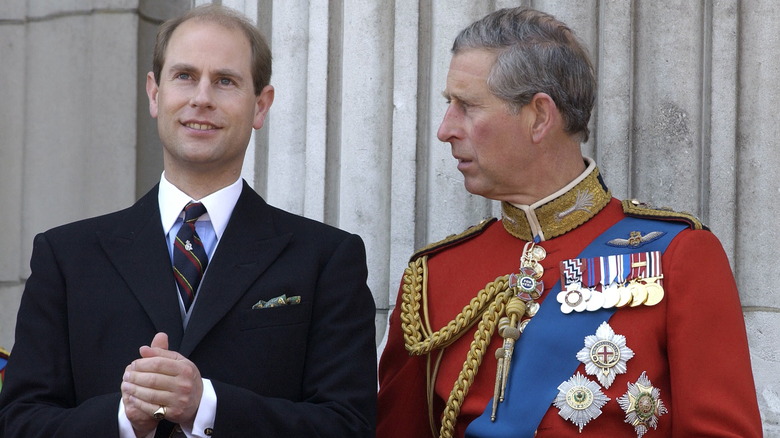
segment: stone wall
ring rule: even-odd
[[[695,213],[721,238],[731,260],[741,292],[766,436],[780,436],[780,298],[773,292],[778,238],[777,215],[780,197],[778,136],[780,129],[774,105],[780,99],[780,38],[770,31],[780,18],[780,10],[772,0],[685,2],[674,1],[562,0],[460,2],[445,0],[310,0],[222,0],[254,18],[272,42],[276,98],[266,128],[254,134],[244,176],[274,205],[362,234],[368,247],[371,286],[377,303],[377,327],[381,336],[406,260],[416,247],[443,238],[498,212],[495,204],[466,194],[448,148],[434,137],[446,105],[442,97],[452,39],[461,28],[495,8],[525,4],[550,12],[567,22],[589,46],[597,67],[600,88],[590,142],[582,146],[584,153],[597,159],[614,194]],[[0,246],[0,345],[11,348],[16,312],[26,276],[34,233],[62,223],[115,210],[131,203],[158,180],[162,168],[160,148],[143,87],[157,24],[203,0],[5,0],[0,3],[0,153],[0,190],[6,238]]]

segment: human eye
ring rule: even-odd
[[[225,78],[221,78],[218,80],[218,84],[222,86],[230,86],[234,84],[235,83],[232,79],[224,77]]]
[[[189,80],[191,77],[192,76],[188,73],[184,72],[180,72],[175,74],[175,79],[182,80]]]

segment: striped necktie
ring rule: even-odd
[[[179,286],[179,290],[186,310],[190,308],[208,263],[208,258],[202,243],[195,229],[195,223],[199,217],[206,213],[206,208],[200,203],[188,203],[184,208],[184,221],[176,236],[173,252],[173,268],[175,278]]]

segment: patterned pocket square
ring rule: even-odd
[[[299,304],[301,300],[300,296],[295,296],[287,297],[286,294],[281,294],[283,295],[267,300],[261,300],[252,306],[252,309],[261,309],[277,307],[288,305],[292,305]]]

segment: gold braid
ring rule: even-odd
[[[405,342],[405,347],[411,355],[420,355],[429,354],[435,349],[442,349],[454,342],[476,323],[480,315],[482,316],[466,359],[448,400],[443,415],[440,437],[445,438],[451,437],[463,402],[483,360],[485,349],[490,342],[498,320],[505,310],[506,304],[513,295],[508,286],[508,275],[502,276],[487,284],[463,309],[456,317],[445,326],[435,332],[424,326],[420,315],[421,301],[425,301],[423,305],[427,323],[427,255],[410,262],[404,273],[402,289],[402,297],[400,319]]]

